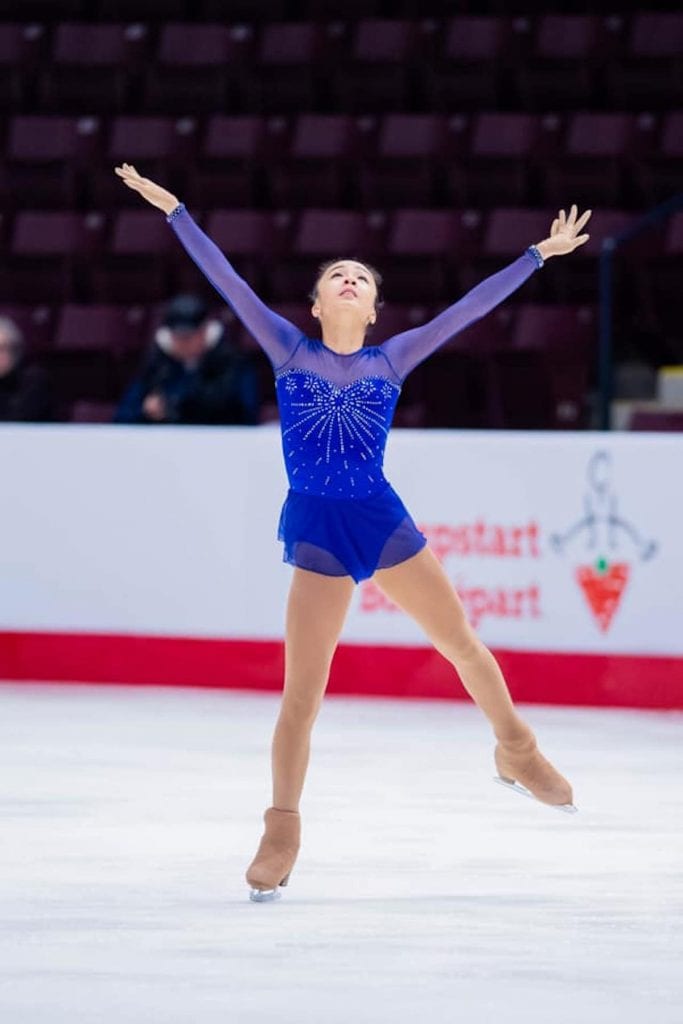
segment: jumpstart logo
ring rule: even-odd
[[[473,627],[477,629],[484,620],[541,622],[548,617],[542,583],[544,561],[552,576],[558,572],[548,564],[555,554],[573,559],[573,576],[583,596],[589,615],[603,634],[608,632],[632,577],[632,564],[636,559],[647,561],[658,551],[658,543],[642,536],[634,524],[619,513],[617,496],[609,483],[610,454],[600,449],[589,460],[587,470],[588,487],[580,504],[584,512],[562,532],[544,533],[537,513],[519,522],[490,521],[483,516],[462,523],[418,522],[418,527],[426,536],[431,549],[448,572]],[[373,580],[365,580],[360,587],[359,611],[364,614],[395,613],[401,611]],[[469,561],[478,578],[470,578],[467,565]],[[501,570],[492,573],[486,563],[492,563]]]
[[[542,558],[539,523],[534,519],[519,523],[490,522],[479,516],[475,521],[455,525],[443,523],[417,523],[418,527],[426,536],[431,549],[442,564],[452,558],[460,570],[465,559],[490,560],[497,564],[504,562],[519,562],[529,567]],[[453,582],[469,620],[475,629],[486,617],[501,619],[540,619],[542,615],[540,586],[533,579],[513,584],[469,582],[459,570]],[[373,579],[361,583],[359,610],[364,613],[383,612],[396,612],[400,610],[383,592]]]
[[[619,514],[617,496],[609,484],[610,456],[607,451],[598,451],[589,461],[587,472],[588,491],[584,496],[584,514],[563,532],[550,534],[550,544],[557,554],[589,553],[591,561],[576,565],[574,571],[576,581],[596,622],[603,633],[607,631],[620,604],[631,576],[631,566],[626,556],[632,550],[641,562],[650,559],[659,549],[655,540],[644,538],[633,524]]]

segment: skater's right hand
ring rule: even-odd
[[[171,193],[147,178],[142,177],[132,165],[125,163],[118,167],[115,167],[115,171],[123,180],[127,186],[137,191],[150,203],[168,214],[179,204],[179,200]]]

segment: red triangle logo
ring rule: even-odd
[[[601,630],[606,632],[618,607],[629,577],[629,565],[625,563],[613,563],[608,567],[606,562],[602,559],[597,562],[597,569],[594,565],[577,566],[576,571],[576,578]]]

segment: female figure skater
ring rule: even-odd
[[[313,340],[264,305],[176,197],[125,163],[115,170],[126,184],[163,212],[182,245],[268,355],[274,370],[281,420],[283,453],[290,486],[280,514],[278,538],[284,542],[283,560],[295,566],[286,609],[285,674],[282,702],[272,742],[272,805],[264,813],[265,830],[246,876],[252,901],[277,900],[296,860],[301,836],[299,804],[309,759],[311,731],[325,692],[330,666],[355,584],[371,576],[387,597],[415,619],[438,651],[454,666],[468,692],[490,721],[495,737],[496,781],[563,811],[575,812],[571,784],[540,754],[533,731],[517,713],[498,663],[471,627],[455,588],[382,470],[387,433],[406,374],[442,344],[493,308],[523,284],[549,257],[569,253],[590,238],[580,232],[592,213],[560,210],[547,239],[529,247],[509,265],[490,276],[426,324],[398,334],[379,345],[364,347],[365,330],[378,319],[380,277],[372,267],[353,258],[339,258],[322,265],[312,293],[312,314],[320,323],[322,340]]]

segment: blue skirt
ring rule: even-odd
[[[414,555],[426,545],[428,539],[416,526],[407,509],[391,485],[387,484],[384,490],[367,498],[332,498],[289,489],[280,513],[277,537],[284,542],[283,562],[326,575],[336,576],[349,575],[357,582],[371,577],[377,569],[390,567]]]

